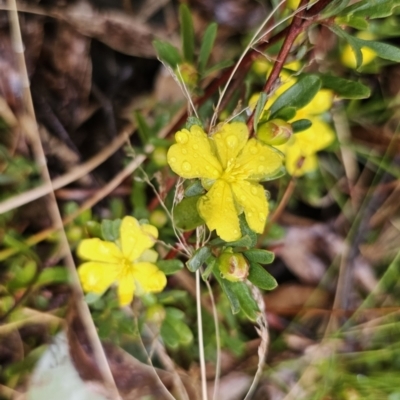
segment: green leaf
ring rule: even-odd
[[[301,120],[297,120],[291,123],[293,131],[293,133],[297,133],[308,129],[312,126],[312,122],[310,120],[306,119],[299,119]]]
[[[265,92],[261,92],[258,99],[256,106],[254,118],[253,123],[254,131],[257,132],[259,122],[261,122],[260,119],[261,114],[264,112],[264,108],[268,99],[268,97],[266,93]]]
[[[211,254],[211,249],[210,251],[209,247],[205,246],[195,251],[194,255],[186,262],[186,265],[189,270],[189,271],[194,272],[198,270],[203,263],[205,263]]]
[[[346,15],[348,16],[340,17],[336,18],[335,21],[338,25],[346,25],[350,27],[354,28],[358,30],[367,30],[369,26],[369,25],[365,18],[363,17],[359,17],[351,15]]]
[[[281,119],[287,121],[288,121],[293,118],[296,114],[296,108],[294,107],[283,107],[276,112],[272,114],[271,113],[270,120],[277,119]]]
[[[334,0],[329,3],[329,5],[322,11],[321,16],[323,20],[332,16],[337,16],[340,11],[341,11],[346,8],[346,7],[350,1],[351,0]]]
[[[171,275],[177,272],[183,268],[184,266],[183,262],[179,260],[175,259],[171,260],[161,260],[156,263],[157,267],[166,275]]]
[[[151,137],[152,135],[151,130],[143,116],[142,116],[140,112],[136,111],[134,114],[137,123],[139,136],[142,143],[142,145],[146,145]]]
[[[198,196],[186,197],[177,205],[175,207],[173,211],[173,217],[175,225],[179,228],[185,230],[192,230],[201,225],[205,223],[200,216],[197,209],[197,203],[201,195],[196,195]]]
[[[361,50],[362,45],[358,42],[358,39],[350,35],[342,29],[336,25],[332,25],[328,28],[334,33],[338,36],[347,41],[350,46],[352,49],[355,55],[356,61],[356,68],[358,69],[362,64],[363,60],[363,56]]]
[[[184,58],[188,63],[193,63],[195,42],[194,37],[193,20],[189,9],[186,4],[181,4],[179,8],[180,19],[181,27],[181,33],[182,45]]]
[[[111,220],[103,219],[101,225],[101,229],[102,235],[104,240],[109,241],[116,241],[119,237],[120,233],[119,232],[121,223],[121,219]]]
[[[161,336],[164,341],[165,345],[170,348],[175,349],[179,347],[180,338],[178,332],[174,329],[174,325],[170,322],[168,318],[165,318],[161,326],[160,331]]]
[[[202,194],[204,194],[205,190],[203,186],[202,185],[200,180],[196,180],[186,188],[184,192],[185,197],[189,197],[198,196]]]
[[[207,27],[203,36],[198,61],[198,69],[200,74],[202,75],[205,69],[210,55],[213,47],[217,32],[218,27],[216,23],[212,23]]]
[[[102,238],[101,227],[101,226],[98,222],[94,221],[88,221],[87,223],[86,221],[85,227],[90,237],[93,237]]]
[[[177,308],[173,307],[166,307],[165,310],[167,317],[170,317],[168,318],[176,320],[180,320],[184,319],[185,315],[185,313],[181,310]]]
[[[354,39],[359,43],[361,47],[367,47],[375,51],[378,56],[384,59],[396,62],[400,62],[400,48],[386,43],[374,41],[370,41],[357,38]]]
[[[322,82],[322,87],[333,91],[339,96],[344,99],[361,99],[368,98],[371,92],[369,88],[361,83],[330,75],[320,75]]]
[[[205,282],[209,277],[209,276],[212,272],[215,266],[216,260],[216,258],[215,257],[211,255],[206,261],[206,264],[207,266],[205,270],[202,274],[202,278]]]
[[[219,269],[216,265],[213,272],[213,274],[220,285],[229,302],[231,309],[232,313],[235,314],[239,313],[240,309],[240,303],[238,298],[232,289],[232,286],[234,283],[222,278],[220,275]]]
[[[250,262],[250,272],[249,270],[248,280],[258,287],[265,290],[272,290],[277,287],[277,283],[274,277],[265,270],[261,265],[256,262]]]
[[[204,76],[207,76],[212,73],[220,70],[229,67],[234,64],[234,61],[232,60],[224,60],[214,65],[208,69],[204,72]]]
[[[231,282],[232,284],[230,288],[234,294],[235,294],[239,301],[241,310],[246,314],[249,319],[253,320],[253,321],[257,319],[257,315],[259,311],[259,308],[248,286],[245,282]]]
[[[67,269],[64,267],[59,267],[55,266],[57,267],[46,268],[41,272],[38,278],[35,283],[36,288],[37,287],[51,285],[56,284],[69,283],[69,275]]]
[[[161,61],[166,62],[171,68],[175,69],[178,64],[182,63],[182,58],[177,48],[166,42],[158,40],[154,40],[153,45],[156,50],[157,54]]]
[[[399,0],[363,0],[351,5],[343,10],[339,15],[349,15],[359,17],[364,17],[369,19],[382,18],[387,17],[393,14],[395,8],[399,6],[400,2]]]
[[[274,253],[270,251],[261,249],[251,249],[243,252],[245,256],[249,261],[258,263],[263,264],[268,264],[272,263],[275,257]]]
[[[320,78],[316,75],[301,75],[297,82],[287,90],[279,96],[275,102],[272,105],[270,109],[272,114],[276,112],[284,107],[294,107],[297,109],[304,107],[306,105],[312,100],[319,90],[321,86],[321,82]]]

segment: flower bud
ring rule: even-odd
[[[197,83],[198,75],[196,68],[191,64],[188,63],[184,63],[179,65],[179,69],[180,73],[176,70],[178,78],[182,77],[183,82],[190,88],[191,88],[195,87]]]
[[[258,139],[266,144],[271,145],[281,145],[287,142],[291,138],[293,131],[291,124],[283,120],[279,119],[275,119],[262,124],[258,128],[257,135]]]
[[[238,253],[233,253],[230,251],[226,251],[220,255],[217,261],[218,265],[222,278],[226,279],[233,282],[244,281],[247,277],[249,273],[249,265],[246,259],[242,254]]]
[[[161,228],[166,225],[168,221],[168,217],[164,210],[160,210],[162,209],[159,209],[155,210],[150,214],[149,219],[150,224],[153,225],[158,228]]]
[[[152,153],[151,156],[152,161],[159,167],[163,167],[167,165],[167,149],[163,147],[156,147]]]
[[[166,312],[163,306],[159,304],[154,304],[147,309],[146,314],[146,320],[153,323],[160,325],[165,318],[166,314]]]

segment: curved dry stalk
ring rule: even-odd
[[[258,348],[258,357],[259,357],[257,369],[251,385],[244,399],[245,400],[249,400],[254,392],[260,380],[265,363],[265,361],[267,354],[269,342],[269,336],[268,325],[265,314],[266,310],[265,303],[262,295],[260,291],[255,285],[249,284],[254,298],[259,306],[260,312],[257,319],[257,323],[259,327],[256,330],[261,340],[260,344]]]
[[[87,304],[85,303],[83,292],[65,232],[63,228],[62,218],[56,202],[54,191],[49,194],[48,207],[53,224],[61,233],[60,238],[61,248],[65,253],[64,261],[71,278],[71,286],[76,299],[77,307],[86,330],[93,349],[93,354],[98,366],[105,385],[115,400],[120,398],[108,361],[98,335]],[[17,57],[19,70],[23,86],[24,102],[29,124],[25,126],[27,134],[31,143],[35,159],[40,169],[41,176],[46,183],[51,185],[51,180],[49,172],[47,168],[45,155],[40,138],[36,122],[35,113],[29,85],[29,79],[24,54],[24,49],[19,22],[16,0],[8,0],[12,42],[13,48]]]

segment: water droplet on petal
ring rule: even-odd
[[[198,147],[200,147],[196,144],[195,144],[192,146],[193,150],[198,150]]]
[[[238,142],[238,138],[234,135],[228,135],[230,136],[226,137],[225,141],[227,145],[227,146],[232,148],[237,146]]]
[[[252,217],[253,213],[252,215],[252,212],[249,212],[248,215],[249,218]]]
[[[258,153],[258,148],[257,150],[256,146],[252,146],[250,149],[250,153],[254,155]]]
[[[236,230],[233,231],[235,235],[239,233],[238,230],[234,229]]]
[[[257,169],[259,173],[261,173],[265,170],[264,166],[260,165],[260,167],[259,165]]]
[[[264,222],[265,221],[265,217],[263,213],[261,211],[259,214],[259,218],[260,222]]]
[[[240,199],[243,203],[246,199],[246,198],[243,194],[240,198]]]
[[[184,147],[182,150],[182,154],[187,154],[187,151]]]
[[[184,144],[188,142],[189,138],[187,133],[183,131],[178,131],[175,137],[175,138],[178,143]]]
[[[175,163],[176,162],[176,158],[175,157],[171,157],[170,160],[171,163]]]
[[[218,171],[214,169],[212,172],[213,176],[217,177],[218,175]]]
[[[185,172],[187,172],[191,171],[192,167],[190,163],[186,161],[184,163],[183,161],[182,168]]]
[[[253,195],[257,195],[257,191],[258,192],[256,188],[254,186],[252,189],[251,187],[251,192]]]
[[[262,162],[265,161],[265,157],[263,156],[262,156],[258,159]]]

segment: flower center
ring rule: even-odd
[[[239,167],[236,164],[236,160],[232,158],[227,162],[227,166],[225,170],[223,172],[220,178],[224,180],[229,183],[233,183],[242,180],[246,179],[247,175],[241,171]]]
[[[134,270],[134,266],[132,262],[128,259],[124,257],[122,259],[121,257],[119,264],[118,279],[122,279],[132,277],[133,275]]]

